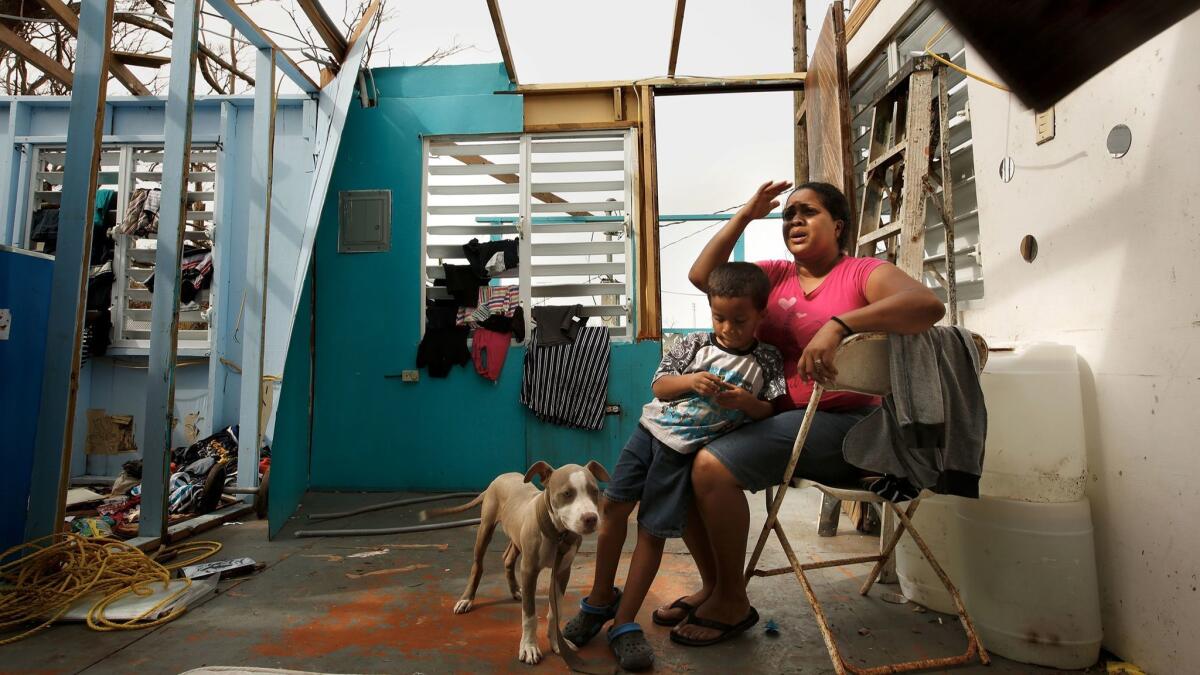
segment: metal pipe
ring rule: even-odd
[[[446,529],[476,525],[480,523],[482,519],[477,518],[468,520],[450,521],[443,523],[438,523],[390,528],[366,529],[316,530],[302,530],[295,532],[294,536],[298,538],[325,537],[370,536],[419,532]]]
[[[309,514],[308,519],[313,520],[326,520],[340,518],[390,508],[455,498],[475,498],[479,494],[472,492],[459,492],[442,494],[386,502],[350,511],[333,513],[317,514]]]

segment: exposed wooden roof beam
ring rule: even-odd
[[[504,64],[509,75],[510,81],[515,84],[519,82],[512,56],[506,33],[498,4],[498,0],[487,0],[489,10],[501,52]]]
[[[170,63],[170,57],[158,55],[131,52],[117,51],[113,51],[111,57],[121,64],[151,68],[159,68]]]
[[[677,0],[675,9],[673,35],[672,36],[667,74],[671,78],[675,77],[680,42],[685,8],[686,0]]]
[[[242,36],[258,49],[274,49],[277,53],[277,66],[281,72],[299,86],[302,91],[312,94],[318,92],[320,88],[300,67],[290,56],[270,39],[265,32],[240,9],[233,0],[207,0],[208,4],[224,17]]]
[[[555,194],[547,192],[536,192],[531,194],[532,197],[544,203],[567,203],[567,200]],[[465,164],[476,165],[483,165],[492,164],[494,163],[482,156],[475,156],[468,155],[464,156],[454,156],[455,159]],[[492,177],[506,184],[519,184],[520,178],[515,174],[493,174]],[[594,215],[590,212],[568,212],[569,215],[576,216],[587,216]]]
[[[749,91],[776,91],[803,89],[806,73],[781,73],[738,76],[654,78],[637,80],[577,82],[518,85],[512,93],[526,95],[555,94],[633,86],[651,86],[660,95]]]
[[[296,0],[333,56],[336,62],[340,65],[348,52],[348,42],[331,18],[324,9],[319,0]]]
[[[363,13],[355,27],[348,41],[347,53],[362,36],[375,18],[380,6],[380,0],[373,0]]]
[[[136,95],[151,95],[150,90],[130,71],[110,53],[108,66],[110,72],[127,90]],[[37,0],[40,4],[52,14],[67,30],[73,36],[78,35],[78,16],[60,0]]]
[[[50,77],[68,86],[72,85],[73,80],[72,73],[61,64],[23,39],[5,25],[0,24],[0,44],[6,47]]]

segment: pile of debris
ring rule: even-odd
[[[222,506],[238,502],[236,498],[224,492],[236,484],[238,469],[238,425],[226,428],[189,446],[176,448],[172,452],[167,505],[168,523],[172,524],[213,511]],[[66,518],[71,531],[82,536],[129,539],[137,535],[141,509],[142,479],[142,460],[130,460],[123,465],[123,469],[107,492],[84,488],[74,488],[68,492]],[[261,451],[257,470],[262,485],[270,468],[270,448],[266,445]],[[256,504],[261,516],[265,509],[265,488],[257,495]]]

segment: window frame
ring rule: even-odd
[[[533,335],[532,308],[536,299],[593,297],[597,299],[596,308],[607,307],[602,298],[619,297],[619,311],[603,309],[585,310],[585,316],[601,316],[601,324],[614,328],[605,317],[624,317],[623,332],[612,336],[610,343],[632,343],[636,335],[636,264],[638,212],[637,130],[630,128],[584,131],[422,136],[421,239],[419,254],[421,301],[419,309],[421,334],[425,331],[425,306],[434,277],[430,276],[427,266],[440,259],[429,255],[430,177],[430,150],[433,145],[465,142],[478,143],[517,143],[517,211],[512,224],[502,224],[504,231],[489,233],[483,230],[489,226],[480,224],[479,232],[462,235],[483,237],[492,234],[517,237],[520,264],[516,276],[521,306],[525,309],[526,335]],[[533,170],[536,157],[535,143],[542,140],[585,141],[590,140],[619,140],[623,143],[622,154],[623,213],[618,226],[609,226],[606,231],[601,224],[581,223],[567,215],[562,216],[563,223],[536,222],[540,212],[559,220],[548,208],[535,209],[542,202],[533,202]],[[564,230],[556,233],[622,234],[622,282],[612,281],[614,272],[582,273],[572,276],[589,277],[586,281],[569,281],[558,284],[542,282],[534,284],[534,266],[549,263],[534,261],[539,226],[559,226]],[[591,277],[601,277],[599,283],[622,283],[621,294],[577,295],[551,295],[535,292],[540,287],[583,287],[593,284]],[[613,253],[586,253],[589,262],[566,264],[591,265],[590,257],[609,255]],[[567,244],[588,242],[559,242]]]
[[[114,277],[110,300],[112,330],[109,353],[115,355],[142,355],[150,353],[150,338],[126,338],[126,288],[129,282],[129,252],[134,246],[132,239],[151,239],[114,232],[114,245],[112,265]],[[98,180],[98,185],[115,185],[117,226],[123,222],[132,191],[137,187],[138,173],[158,173],[161,187],[161,169],[151,172],[137,171],[135,157],[138,152],[166,152],[163,141],[127,142],[102,143],[101,154],[117,153],[116,182]],[[47,192],[39,189],[42,182],[42,154],[48,152],[62,153],[65,159],[66,145],[60,141],[30,144],[28,181],[21,185],[24,193],[22,247],[32,251],[33,216],[40,202],[37,194]],[[217,251],[217,231],[221,228],[220,203],[225,197],[219,194],[222,153],[219,143],[199,142],[192,145],[191,154],[212,153],[213,159],[202,163],[213,165],[212,178],[201,182],[211,184],[212,199],[197,200],[211,204],[211,218],[213,235],[208,240],[213,260],[215,282],[216,266],[220,263]],[[202,339],[183,337],[200,331],[180,331],[177,344],[180,353],[209,353],[215,341],[213,330],[215,313],[219,310],[217,295],[211,286],[207,291],[209,308]],[[111,165],[102,163],[100,175],[115,173],[102,167]],[[142,181],[154,182],[152,178]]]

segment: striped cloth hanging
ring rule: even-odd
[[[540,346],[540,329],[534,329],[532,341],[525,356],[520,402],[531,410],[540,420],[560,425],[597,431],[602,428],[606,400],[610,358],[610,335],[607,327],[584,327],[579,330],[574,342],[551,346]]]

